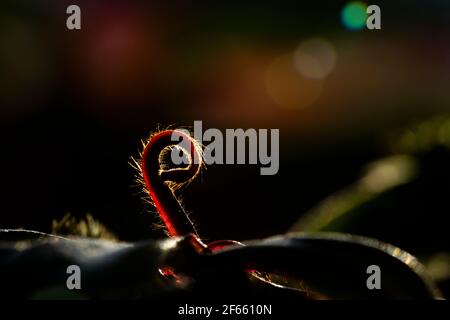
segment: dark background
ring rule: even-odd
[[[131,156],[137,156],[141,141],[160,125],[192,126],[194,120],[203,120],[203,128],[280,128],[280,170],[276,176],[259,176],[259,165],[212,165],[182,193],[186,207],[198,225],[200,235],[209,240],[224,239],[246,240],[286,232],[302,215],[323,199],[355,182],[368,162],[399,152],[390,146],[399,129],[449,111],[450,49],[450,3],[442,1],[401,1],[379,2],[382,14],[382,30],[350,30],[341,18],[342,10],[351,1],[250,1],[232,2],[172,1],[166,4],[140,1],[2,1],[0,5],[0,119],[1,177],[0,227],[6,228],[20,227],[50,232],[52,220],[70,213],[78,218],[90,213],[114,232],[120,239],[129,241],[164,237],[163,231],[153,229],[154,213],[140,198],[141,187],[134,185],[134,171],[128,163]],[[447,218],[449,194],[448,149],[441,146],[418,156],[424,178],[400,195],[395,194],[381,205],[367,204],[373,217],[353,226],[336,229],[374,237],[400,246],[425,258],[439,252],[448,252]],[[319,79],[309,79],[295,69],[291,59],[305,41],[318,38],[330,47],[336,60],[329,73]],[[82,31],[66,30],[66,6],[78,4],[82,11]]]

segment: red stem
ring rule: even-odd
[[[190,136],[180,131],[170,130],[165,130],[152,137],[144,149],[142,161],[142,170],[143,176],[146,186],[159,214],[166,226],[170,236],[183,236],[191,233],[197,235],[193,224],[187,215],[179,201],[178,201],[169,185],[169,182],[185,182],[196,176],[200,172],[202,157],[199,148]],[[168,147],[176,145],[180,145],[180,139],[182,139],[184,145],[188,146],[188,150],[183,149],[189,156],[191,160],[189,165],[184,168],[178,168],[167,170],[161,170],[160,155],[162,151]]]

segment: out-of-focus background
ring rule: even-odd
[[[381,9],[382,30],[368,30],[365,26],[365,7],[372,2],[338,1],[170,1],[47,1],[3,0],[0,5],[0,177],[2,186],[0,228],[20,227],[49,232],[53,221],[69,213],[79,218],[89,213],[104,224],[121,239],[130,241],[164,237],[163,231],[153,229],[154,213],[141,199],[128,158],[138,155],[141,140],[160,125],[192,126],[194,120],[203,120],[203,128],[280,128],[280,170],[276,176],[259,176],[259,165],[210,165],[204,175],[183,191],[184,203],[199,227],[199,234],[207,239],[252,239],[292,231],[332,230],[366,235],[394,244],[420,257],[444,289],[448,290],[449,269],[448,218],[450,207],[450,118],[446,115],[450,110],[450,3],[442,1],[403,1],[377,2]],[[71,4],[80,5],[82,15],[82,30],[69,31],[66,27],[66,8]]]

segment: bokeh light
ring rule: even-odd
[[[146,21],[144,14],[135,8],[123,6],[112,6],[98,13],[97,18],[91,25],[92,31],[83,35],[81,45],[74,59],[78,62],[78,68],[77,75],[81,76],[77,81],[82,84],[85,92],[89,93],[90,98],[99,103],[95,104],[96,108],[111,108],[116,106],[123,111],[125,105],[129,105],[133,102],[140,101],[151,95],[156,85],[154,79],[161,63],[160,54],[160,31],[157,20]]]
[[[362,2],[357,1],[351,2],[346,4],[343,8],[341,14],[341,18],[342,22],[347,29],[354,30],[358,30],[362,29],[366,25],[367,15],[366,11],[367,5]]]
[[[334,68],[336,61],[336,53],[334,47],[328,41],[318,38],[314,38],[303,41],[298,47],[294,53],[294,64],[297,71],[306,78],[321,79],[327,76]]]
[[[279,106],[292,109],[296,109],[303,108],[310,105],[318,99],[322,91],[322,81],[304,78],[297,71],[294,65],[293,56],[289,54],[287,54],[277,58],[269,68],[267,75],[267,89],[272,98]]]
[[[441,248],[434,247],[448,230],[441,221],[442,211],[449,211],[449,173],[446,169],[450,156],[450,116],[429,118],[449,112],[450,50],[448,16],[450,2],[432,1],[423,6],[383,2],[382,31],[366,31],[366,5],[378,3],[365,0],[350,0],[334,3],[292,1],[288,6],[277,3],[223,2],[212,5],[182,1],[175,6],[161,1],[76,1],[82,9],[82,31],[68,31],[65,25],[67,1],[2,0],[0,4],[0,71],[0,109],[3,161],[1,177],[6,190],[2,199],[3,225],[31,227],[49,231],[52,219],[69,212],[78,217],[91,213],[124,240],[143,240],[164,235],[148,232],[154,216],[140,214],[147,209],[129,187],[135,173],[127,164],[130,155],[136,155],[140,140],[159,127],[191,126],[194,120],[202,120],[205,128],[280,129],[280,173],[272,177],[260,176],[257,166],[209,166],[207,174],[186,189],[187,207],[193,210],[206,238],[252,239],[285,232],[300,215],[323,204],[324,222],[357,209],[377,216],[370,223],[369,234],[399,244],[408,240],[409,249],[431,254]],[[360,169],[372,160],[398,154],[417,158],[417,179],[403,180],[410,161],[390,162],[374,168],[361,181]],[[282,216],[256,228],[251,227],[264,213],[279,212],[280,203],[294,210],[283,210]],[[390,202],[368,209],[382,193],[393,191],[400,186],[405,194],[396,200],[399,193],[381,200]],[[34,181],[39,186],[23,200],[23,181]],[[29,155],[40,155],[32,159],[33,170],[23,170],[31,165]],[[424,230],[431,231],[425,236],[415,237]],[[408,238],[403,225],[407,219]]]

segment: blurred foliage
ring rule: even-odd
[[[392,133],[391,141],[389,141],[390,149],[395,153],[403,153],[417,155],[429,152],[439,147],[450,148],[450,116],[442,115],[438,115],[427,119],[417,121],[407,128],[395,133]],[[447,168],[441,168],[444,170]]]
[[[427,117],[448,110],[450,99],[448,92],[450,47],[448,42],[450,1],[386,1],[382,5],[382,30],[374,32],[366,30],[350,31],[345,21],[345,3],[330,1],[217,2],[208,4],[179,1],[177,5],[148,1],[78,1],[83,11],[82,32],[67,32],[64,12],[70,1],[3,0],[0,4],[0,106],[2,165],[0,175],[6,190],[1,203],[2,226],[23,226],[47,231],[53,218],[73,213],[53,222],[53,231],[59,234],[116,239],[106,226],[123,239],[134,241],[163,236],[150,230],[153,218],[127,188],[132,182],[132,174],[126,164],[138,141],[159,123],[189,125],[193,119],[201,119],[211,128],[280,128],[282,166],[278,176],[258,177],[250,167],[211,166],[202,184],[194,182],[185,197],[208,237],[258,238],[280,233],[299,217],[292,230],[349,232],[368,236],[392,243],[417,255],[424,261],[442,288],[448,293],[448,225],[446,216],[450,209],[450,120],[448,116]],[[373,143],[382,133],[416,117],[420,119],[413,125],[388,135],[389,155]],[[361,165],[374,160],[359,177],[355,178]],[[24,185],[31,181],[35,187],[24,196]],[[85,212],[93,212],[105,225],[101,224]],[[309,79],[312,73],[321,79]]]
[[[437,280],[444,290],[449,293],[450,268],[447,214],[450,210],[450,171],[448,165],[450,161],[450,116],[437,116],[430,119],[419,121],[403,130],[398,130],[391,135],[388,144],[394,155],[381,159],[370,164],[357,182],[329,196],[300,218],[292,227],[291,231],[332,231],[345,232],[373,237],[396,244],[428,261],[429,270],[433,278]]]
[[[52,234],[61,235],[65,235],[86,237],[98,239],[112,240],[117,240],[116,236],[101,223],[93,218],[92,214],[88,214],[83,218],[79,218],[75,217],[68,213],[59,220],[54,219],[52,223]]]

